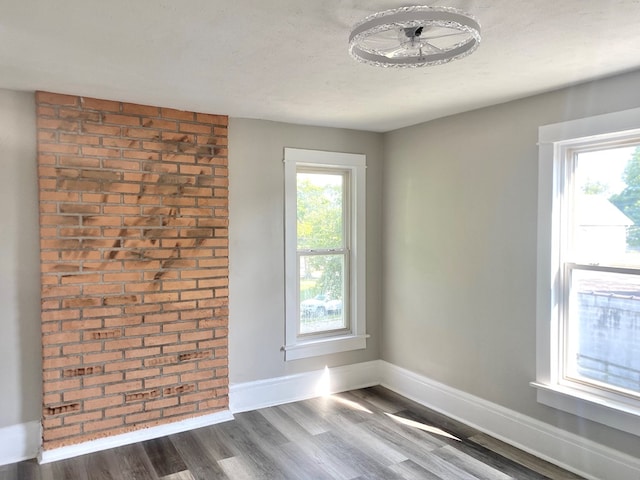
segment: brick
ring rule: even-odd
[[[125,358],[136,358],[151,357],[159,355],[161,351],[160,347],[151,347],[149,348],[142,348],[130,349],[125,351]]]
[[[108,372],[120,371],[138,369],[142,366],[141,360],[135,359],[133,360],[123,361],[117,362],[113,362],[105,365],[105,371]]]
[[[188,321],[186,322],[182,321],[178,322],[167,323],[162,325],[162,333],[181,332],[186,331],[193,330],[197,329],[197,323],[194,321]]]
[[[64,203],[59,205],[60,213],[69,214],[96,214],[100,213],[100,206],[96,205],[89,205],[66,203]]]
[[[86,109],[90,109],[103,111],[118,112],[120,111],[120,102],[90,98],[81,97],[80,100],[82,106]]]
[[[170,417],[176,415],[180,415],[195,412],[196,410],[196,404],[188,404],[186,405],[182,405],[174,407],[165,408],[163,411],[164,417]]]
[[[181,332],[180,337],[181,342],[188,342],[200,340],[207,340],[213,338],[213,332],[209,330],[203,330],[205,331],[189,332]]]
[[[83,155],[89,156],[112,157],[120,157],[120,150],[111,148],[103,148],[88,146],[82,146],[81,149]]]
[[[61,278],[61,283],[66,284],[73,284],[94,283],[98,283],[102,281],[102,276],[98,274],[81,274],[74,275],[63,275]]]
[[[54,93],[39,91],[37,91],[35,95],[36,95],[36,104],[45,104],[74,106],[78,105],[79,101],[79,97]]]
[[[59,357],[59,353],[53,358],[45,358],[49,355],[44,355],[43,363],[42,365],[44,370],[51,368],[62,368],[66,367],[73,366],[80,364],[81,360],[80,356],[71,356]]]
[[[40,142],[38,145],[38,152],[57,153],[74,154],[78,154],[80,148],[76,145],[54,144],[47,144]]]
[[[202,299],[209,298],[213,297],[213,291],[209,289],[201,289],[203,290],[182,291],[180,294],[180,299],[184,301],[187,300],[197,300]]]
[[[106,351],[113,350],[117,350],[130,351],[133,349],[141,347],[143,342],[141,338],[121,338],[121,339],[109,341],[104,341],[104,350]]]
[[[104,137],[102,139],[102,145],[105,147],[113,147],[135,149],[140,149],[140,142],[137,140],[116,138]]]
[[[83,378],[83,386],[101,385],[105,385],[122,381],[123,375],[121,372],[114,373]]]
[[[181,374],[180,378],[181,382],[193,382],[201,380],[205,380],[213,378],[215,376],[211,370],[202,370],[202,371],[186,373]]]
[[[62,351],[63,355],[83,354],[88,353],[95,352],[99,352],[102,350],[102,346],[100,342],[91,342],[89,343],[76,343],[69,345],[63,346]]]
[[[64,419],[64,424],[67,425],[73,425],[73,424],[89,422],[89,421],[101,419],[103,415],[101,411],[95,411],[89,413],[77,414],[66,416]]]
[[[154,119],[146,118],[142,120],[142,125],[146,128],[151,128],[169,130],[176,130],[177,124],[175,121],[170,121],[159,119]]]
[[[124,128],[122,135],[124,137],[130,137],[138,139],[157,139],[161,138],[161,131],[156,129],[146,128]]]
[[[174,385],[179,382],[179,377],[176,375],[163,375],[165,376],[160,376],[153,378],[146,378],[144,381],[144,389],[155,389],[168,386],[170,385]]]
[[[198,310],[185,311],[180,313],[180,318],[182,321],[193,320],[199,320],[204,319],[209,320],[214,314],[213,309],[201,308],[196,309]],[[203,325],[199,325],[199,328],[203,328]],[[205,328],[209,327],[204,327]]]
[[[111,294],[122,293],[122,285],[118,284],[112,285],[98,284],[100,285],[85,285],[82,287],[84,295],[104,294],[106,295]]]
[[[128,424],[136,424],[140,422],[158,418],[162,415],[160,411],[152,411],[150,412],[146,412],[138,414],[127,415],[125,418],[125,422]]]
[[[144,407],[148,410],[160,409],[173,406],[178,405],[180,400],[176,397],[168,397],[170,398],[165,398],[157,400],[152,401],[148,401]]]
[[[110,408],[104,411],[106,417],[119,417],[125,415],[142,411],[144,408],[144,404],[138,403],[140,404],[133,404],[120,407]]]
[[[179,128],[179,132],[185,132],[199,134],[211,134],[212,130],[212,126],[204,124],[192,123],[180,123]],[[215,135],[215,130],[214,133]]]
[[[59,133],[59,141],[62,143],[70,143],[80,145],[100,145],[100,137],[93,135],[85,135],[71,134]]]
[[[98,112],[91,112],[77,109],[61,108],[58,111],[58,117],[64,119],[74,119],[92,122],[100,122],[101,118],[101,114]]]
[[[56,381],[49,381],[43,383],[43,393],[56,392],[66,390],[79,388],[81,384],[80,379],[76,378],[72,379],[68,379]]]
[[[122,112],[128,114],[136,115],[155,116],[159,116],[160,108],[156,107],[127,103],[122,103]]]
[[[79,132],[79,122],[72,120],[50,119],[42,117],[39,117],[37,123],[38,128],[51,129],[67,132]]]
[[[62,333],[43,335],[42,338],[42,344],[46,345],[71,343],[80,342],[80,332],[66,332]],[[62,312],[55,312],[57,315],[64,316]]]
[[[89,432],[99,430],[111,429],[118,426],[122,425],[123,422],[121,417],[117,417],[115,418],[98,421],[88,422],[84,423],[83,428],[83,432]]]
[[[71,167],[94,168],[99,168],[100,164],[100,159],[71,156],[60,156],[58,159],[58,165],[62,167]]]
[[[195,113],[191,112],[184,111],[167,108],[161,108],[161,114],[163,118],[166,118],[180,120],[193,121],[195,118]]]
[[[56,428],[48,428],[43,431],[43,439],[46,443],[47,441],[79,434],[81,430],[81,425],[73,425],[69,426]]]
[[[100,135],[119,136],[121,132],[121,126],[110,126],[104,125],[86,124],[86,123],[82,125],[81,132],[84,133]]]
[[[123,405],[123,399],[122,395],[118,395],[114,396],[109,396],[88,400],[83,401],[83,407],[84,411],[88,411]]]
[[[160,322],[158,323],[167,322],[174,322],[181,317],[175,312],[171,312],[169,313],[162,313],[147,315],[144,316],[144,323],[151,323]]]
[[[113,352],[104,352],[93,354],[85,354],[83,357],[85,365],[86,364],[113,362],[123,359],[123,353],[119,351],[115,351]],[[104,370],[107,371],[108,367],[104,366]]]
[[[153,346],[173,344],[178,342],[178,335],[174,334],[170,334],[168,335],[157,335],[146,337],[144,339],[144,344],[146,347]]]
[[[132,282],[141,280],[141,276],[139,272],[127,272],[123,273],[114,273],[104,274],[104,282]]]
[[[163,346],[163,353],[167,354],[176,353],[183,353],[192,351],[197,349],[198,345],[194,342],[195,343],[185,343],[183,342],[178,344],[171,344]]]
[[[140,126],[140,118],[136,116],[117,114],[103,114],[103,124],[116,124],[122,126]]]
[[[132,381],[119,383],[112,385],[108,385],[104,387],[104,391],[107,396],[111,394],[128,392],[142,389],[142,383],[141,379],[136,381]]]
[[[65,392],[63,395],[63,399],[65,402],[70,401],[89,398],[97,397],[102,395],[102,387],[98,387],[86,388],[82,388],[84,389]]]
[[[135,379],[143,379],[155,377],[159,376],[161,372],[159,368],[146,368],[139,370],[127,371],[124,377],[128,380]]]
[[[56,112],[57,110],[53,107],[37,106],[36,112],[38,116],[52,116],[50,117],[56,116]],[[46,135],[52,132],[38,132],[38,139],[47,140],[52,139]],[[56,138],[56,135],[54,133],[53,138]]]
[[[161,293],[146,293],[144,296],[144,303],[170,302],[176,302],[179,298],[179,293],[175,292],[165,292]]]

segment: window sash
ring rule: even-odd
[[[297,252],[298,266],[298,271],[301,271],[301,265],[300,261],[301,257],[312,256],[341,256],[343,269],[342,276],[342,298],[333,300],[340,300],[342,304],[341,308],[342,326],[336,327],[327,324],[327,328],[322,328],[315,331],[307,332],[303,332],[302,326],[305,316],[302,307],[300,276],[298,276],[297,292],[298,296],[297,304],[297,337],[302,338],[326,337],[331,335],[351,333],[350,308],[351,303],[350,296],[350,272],[349,251],[345,249],[337,250],[330,249],[325,251],[311,250],[302,250]]]
[[[622,388],[617,385],[578,374],[579,366],[577,358],[579,351],[578,345],[580,332],[578,331],[580,320],[575,316],[579,315],[577,294],[574,290],[574,271],[585,271],[636,275],[640,274],[640,269],[633,266],[608,264],[606,258],[601,258],[601,252],[584,252],[576,242],[578,186],[576,181],[579,155],[584,152],[604,151],[622,146],[636,145],[640,143],[637,137],[617,139],[608,139],[601,141],[592,140],[585,143],[562,145],[558,153],[558,172],[561,179],[561,189],[558,198],[560,205],[559,223],[556,227],[560,232],[560,247],[559,251],[561,267],[559,273],[560,286],[559,299],[560,306],[558,328],[558,348],[556,352],[557,377],[558,383],[590,392],[599,392],[608,397],[622,395],[640,399],[640,393]]]
[[[610,399],[619,399],[621,395],[637,401],[640,400],[640,389],[632,390],[615,383],[594,378],[579,373],[578,356],[585,357],[578,345],[579,339],[575,337],[581,333],[574,330],[581,327],[575,323],[581,323],[581,319],[575,317],[580,315],[577,296],[579,291],[574,290],[574,272],[584,271],[589,272],[601,272],[605,274],[612,274],[631,275],[640,277],[640,269],[622,267],[572,263],[567,262],[564,267],[562,283],[563,287],[562,298],[561,340],[559,354],[560,360],[558,364],[560,369],[558,376],[560,384],[581,390],[593,394],[597,393]],[[612,363],[602,358],[593,357],[592,361],[605,364],[606,368],[605,374],[608,374],[608,366]],[[618,365],[619,370],[636,371],[623,365]]]
[[[342,209],[341,216],[341,240],[340,244],[333,247],[337,249],[343,248],[347,249],[351,248],[351,189],[350,172],[348,169],[344,169],[333,167],[328,167],[303,165],[296,168],[296,203],[298,199],[297,178],[297,174],[312,174],[340,176],[342,180],[341,191],[342,195],[341,204]],[[296,228],[296,245],[299,245],[299,233]],[[312,251],[331,250],[321,248],[312,248],[308,251]],[[298,248],[298,251],[306,250]]]

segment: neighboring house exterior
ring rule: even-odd
[[[579,254],[601,250],[602,255],[609,259],[623,255],[626,250],[626,236],[627,228],[635,223],[605,197],[598,195],[581,195],[578,202],[577,221],[578,225],[575,231],[575,245],[579,246]]]

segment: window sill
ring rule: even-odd
[[[332,337],[305,341],[290,345],[286,345],[282,348],[285,353],[285,361],[295,360],[317,356],[367,348],[366,347],[366,340],[370,335],[347,335],[349,336]]]
[[[530,385],[537,389],[537,401],[542,404],[582,417],[634,435],[640,436],[640,407],[606,398],[562,385],[549,385],[531,381]]]

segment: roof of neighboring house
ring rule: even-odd
[[[583,226],[627,226],[634,225],[634,222],[605,197],[598,195],[581,195],[577,203],[577,209],[578,225]]]

